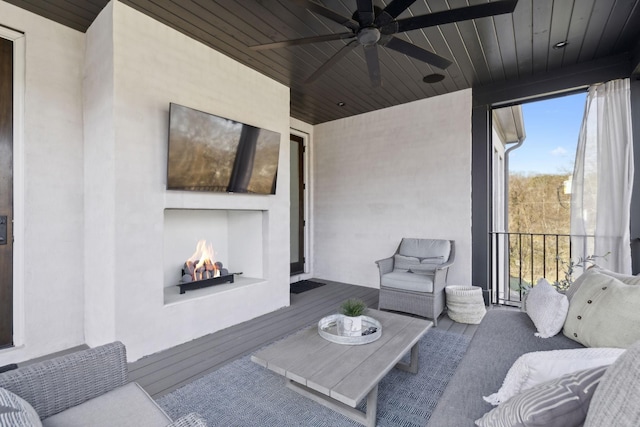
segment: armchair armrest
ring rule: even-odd
[[[394,261],[393,257],[389,257],[389,258],[382,259],[374,262],[378,265],[380,276],[381,278],[383,274],[391,273],[389,272],[393,271]]]
[[[441,265],[436,268],[434,275],[434,293],[440,292],[445,289],[446,284],[449,267],[452,264],[446,263],[449,265]]]
[[[446,262],[441,264],[436,268],[434,276],[434,293],[443,291],[446,284],[448,273],[449,267],[454,263],[455,259],[455,245],[453,241],[451,244],[451,250],[449,258]]]
[[[124,345],[118,341],[109,344],[73,353],[30,365],[0,374],[0,387],[6,388],[24,399],[32,405],[40,417],[44,419],[110,391],[127,383],[127,374],[126,353]]]

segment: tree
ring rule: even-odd
[[[565,183],[570,177],[566,174],[546,174],[534,175],[512,174],[509,178],[509,214],[508,233],[522,233],[511,236],[509,242],[510,276],[518,279],[515,286],[520,282],[527,284],[534,283],[542,276],[556,281],[563,276],[563,262],[569,262],[570,244],[570,194],[564,194]]]

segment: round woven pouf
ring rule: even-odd
[[[475,324],[479,324],[486,312],[482,291],[482,288],[475,286],[445,286],[446,300],[446,304],[448,308],[448,317],[458,323]]]

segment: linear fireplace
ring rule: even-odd
[[[265,234],[263,228],[267,212],[259,210],[183,209],[166,209],[164,213],[164,286],[165,304],[227,291],[244,284],[251,284],[265,280],[264,265]]]

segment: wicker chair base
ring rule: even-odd
[[[383,309],[396,311],[413,314],[432,319],[435,327],[437,324],[437,319],[444,310],[445,302],[445,294],[443,290],[435,294],[431,293],[417,292],[402,290],[381,286],[379,296],[379,309]]]

